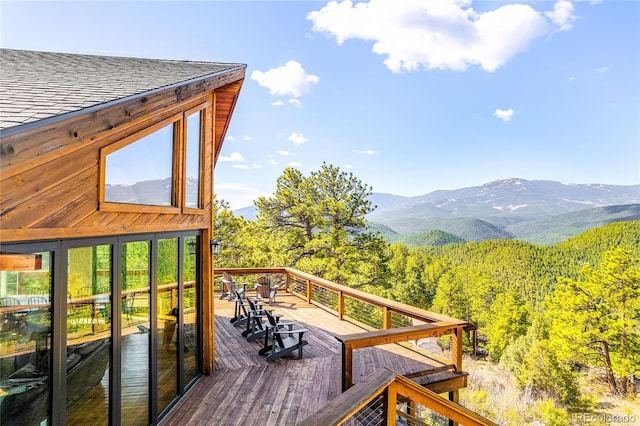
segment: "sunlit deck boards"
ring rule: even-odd
[[[269,363],[257,352],[261,347],[261,342],[247,342],[241,335],[242,328],[233,326],[229,320],[233,315],[234,304],[216,299],[215,317],[216,343],[216,374],[202,378],[194,387],[191,392],[162,423],[168,425],[201,424],[232,425],[293,425],[315,412],[341,393],[341,344],[334,336],[362,332],[362,328],[338,318],[289,294],[278,294],[277,301],[271,305],[275,312],[284,314],[283,320],[292,320],[309,330],[305,335],[308,345],[304,347],[304,358],[300,360],[293,358],[277,360]],[[354,382],[359,382],[380,367],[387,367],[399,373],[411,373],[429,368],[425,363],[427,359],[416,351],[393,344],[358,350],[354,352]],[[442,365],[433,360],[430,365],[436,368]]]

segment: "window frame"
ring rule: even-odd
[[[178,183],[181,191],[181,203],[182,213],[187,214],[205,214],[204,185],[205,145],[206,127],[209,104],[207,101],[187,110],[183,112],[180,140],[181,144],[181,182]],[[187,173],[187,118],[196,113],[200,114],[199,162],[198,169],[198,205],[201,207],[187,207],[186,195]]]
[[[180,208],[177,202],[179,199],[176,193],[176,182],[179,178],[177,159],[180,157],[176,154],[179,147],[179,128],[183,113],[177,113],[153,125],[143,129],[107,146],[100,149],[99,157],[99,191],[98,210],[102,211],[125,212],[173,213],[180,213]],[[141,204],[114,202],[105,200],[106,192],[106,160],[108,155],[134,143],[162,128],[170,125],[173,127],[172,154],[172,173],[171,206],[163,206],[147,204]]]

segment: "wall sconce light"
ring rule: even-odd
[[[211,254],[214,255],[218,255],[221,253],[222,243],[221,241],[217,240],[211,240],[210,242]]]

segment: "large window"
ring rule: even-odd
[[[203,144],[206,119],[209,103],[203,103],[185,112],[176,114],[139,132],[106,146],[100,152],[101,181],[99,200],[99,209],[111,211],[139,211],[157,213],[176,213],[182,211],[199,214],[203,212]]]
[[[162,206],[173,206],[173,163],[174,141],[174,124],[168,124],[134,142],[106,155],[105,174],[105,188],[104,200],[108,202]]]
[[[188,116],[186,122],[186,151],[185,168],[186,172],[185,187],[185,207],[190,208],[202,208],[201,195],[201,154],[202,148],[201,139],[201,113],[197,112]]]

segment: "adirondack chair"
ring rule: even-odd
[[[279,285],[272,285],[269,276],[262,276],[257,279],[256,292],[258,297],[267,299],[269,304],[276,301],[275,300],[278,288],[281,286]]]
[[[246,297],[246,288],[247,284],[243,282],[242,288],[238,288],[235,281],[232,279],[230,274],[226,272],[223,272],[222,289],[220,299],[223,299],[228,296],[228,300],[233,301],[236,296],[236,288],[242,297]]]
[[[273,315],[271,310],[265,310],[260,305],[256,305],[254,301],[250,299],[246,299],[249,306],[247,324],[247,329],[242,334],[249,341],[253,341],[265,336],[267,329],[265,326],[265,321],[267,313],[273,317],[276,322],[283,315]]]
[[[249,309],[247,311],[247,329],[242,332],[242,336],[247,338],[248,341],[252,341],[263,337],[266,332],[264,325],[265,323],[265,310],[256,305],[254,301],[250,299],[245,299],[249,305]]]
[[[235,289],[236,296],[234,300],[235,304],[234,317],[229,320],[235,327],[246,325],[249,317],[246,305],[244,304],[244,300],[242,296],[239,291]]]
[[[271,361],[288,355],[297,350],[298,352],[298,359],[301,359],[303,355],[303,347],[309,343],[303,339],[303,334],[309,330],[303,328],[293,329],[294,323],[289,323],[279,322],[269,311],[264,311],[268,321],[267,333],[263,349],[260,350],[260,354],[267,355],[267,361]],[[268,340],[269,334],[271,337],[271,342],[269,345]]]

